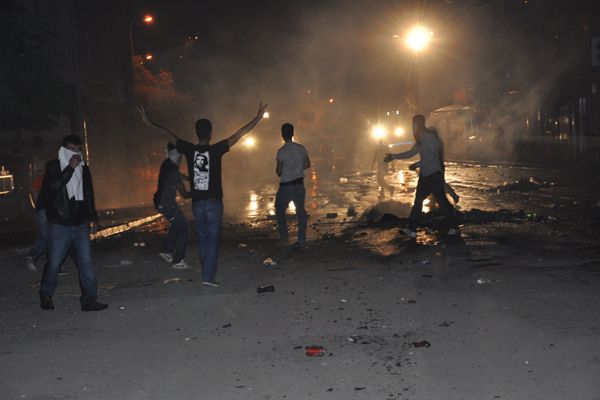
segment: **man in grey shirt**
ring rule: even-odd
[[[294,129],[293,125],[289,123],[282,124],[281,132],[285,143],[277,152],[277,162],[276,173],[281,179],[275,202],[278,232],[282,241],[287,241],[289,237],[286,221],[286,211],[290,202],[294,202],[298,223],[298,240],[295,245],[298,247],[305,247],[306,241],[307,214],[304,205],[305,203],[304,170],[310,168],[310,162],[307,150],[300,144],[293,142]]]
[[[407,159],[419,154],[420,160],[418,164],[420,168],[419,178],[416,191],[414,203],[409,219],[409,229],[403,228],[402,231],[411,238],[415,238],[417,226],[421,215],[423,202],[431,193],[435,196],[437,202],[444,213],[448,224],[450,228],[448,232],[449,236],[458,234],[458,225],[454,213],[454,208],[447,199],[444,187],[444,180],[441,157],[442,151],[442,143],[436,133],[426,128],[425,123],[425,117],[422,115],[415,115],[412,120],[413,126],[413,135],[415,139],[415,144],[411,149],[405,152],[396,154],[387,154],[384,160],[387,162],[398,159]]]

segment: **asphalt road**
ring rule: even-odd
[[[431,213],[415,244],[399,235],[414,190],[415,176],[400,165],[388,178],[397,188],[394,198],[380,197],[372,173],[351,173],[333,178],[312,175],[307,179],[308,209],[310,214],[309,245],[306,251],[274,246],[275,234],[271,215],[274,187],[236,188],[241,195],[229,198],[218,279],[224,284],[218,288],[201,287],[193,237],[187,258],[195,269],[175,272],[157,256],[165,225],[161,221],[94,243],[93,256],[99,278],[100,300],[111,304],[107,311],[85,314],[78,309],[78,285],[74,265],[66,265],[72,273],[60,278],[53,311],[40,311],[36,294],[39,276],[23,270],[22,261],[31,232],[14,228],[17,238],[1,245],[0,381],[1,399],[413,399],[600,399],[600,247],[598,243],[598,178],[544,169],[450,164],[446,177],[459,193],[463,223],[461,238],[449,238]],[[319,344],[326,350],[323,357],[306,357],[304,347]],[[256,294],[257,286],[275,285],[274,293]],[[262,262],[269,256],[278,264],[266,268]],[[348,207],[354,207],[357,215],[347,216]],[[414,347],[424,340],[430,347]]]

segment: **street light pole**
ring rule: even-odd
[[[417,112],[420,111],[419,90],[419,55],[428,48],[434,32],[423,26],[417,25],[407,31],[404,37],[404,43],[407,49],[411,51],[414,55],[413,64],[412,82],[413,90],[413,96],[414,106]],[[397,34],[393,37],[399,37]]]
[[[420,109],[419,98],[419,64],[418,59],[419,61],[419,55],[415,54],[413,69],[414,73],[413,79],[414,89],[414,99],[415,113],[419,113]]]

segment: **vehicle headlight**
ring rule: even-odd
[[[387,128],[385,126],[381,125],[377,125],[372,128],[372,130],[371,134],[374,139],[379,140],[386,138],[388,134]]]
[[[397,127],[396,129],[395,127],[394,134],[397,138],[398,137],[404,136],[405,132],[405,129],[402,127]]]

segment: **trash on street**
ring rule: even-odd
[[[272,285],[268,285],[270,286],[261,286],[256,288],[257,293],[275,292],[275,287]]]

